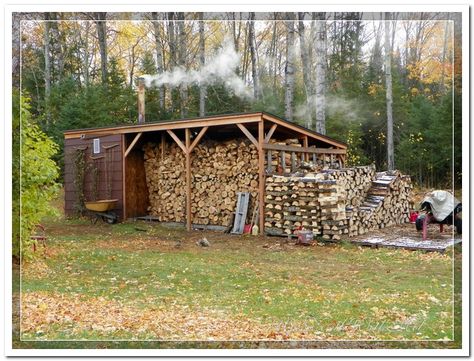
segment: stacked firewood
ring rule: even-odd
[[[346,204],[347,200],[344,186],[337,181],[328,179],[319,181],[318,185],[319,191],[319,195],[318,202],[321,209],[321,215],[322,235],[323,239],[327,239],[340,240],[342,234],[348,233],[346,218]],[[326,174],[326,178],[329,178]]]
[[[313,154],[304,155],[300,152],[270,151],[271,157],[271,168],[275,173],[282,174],[293,174],[298,171],[305,169],[318,172],[322,170],[333,169],[338,169],[341,163],[335,155],[332,156],[327,154],[318,154],[313,157]],[[270,142],[272,144],[302,148],[302,145],[298,139],[287,139],[283,141],[278,141],[271,139]]]
[[[372,166],[359,166],[351,168],[346,168],[339,170],[328,170],[324,172],[327,176],[327,179],[334,180],[343,188],[343,195],[348,202],[346,205],[351,206],[359,206],[365,198],[369,189],[370,189],[372,180],[375,178],[375,166],[371,165]]]
[[[161,158],[161,146],[149,143],[144,146],[145,171],[149,195],[149,201],[150,205],[148,209],[150,215],[155,216],[161,221],[168,221],[183,222],[185,218],[186,206],[186,189],[185,156],[180,148],[174,145],[165,148],[163,158]]]
[[[288,177],[275,175],[267,177],[266,181],[265,202],[265,229],[267,234],[278,235],[294,235],[296,230],[303,229],[312,230],[314,234],[320,234],[320,210],[318,204],[318,190],[316,178]]]
[[[192,204],[191,208],[192,222],[196,224],[228,226],[232,219],[232,215],[235,210],[237,199],[237,192],[251,192],[249,210],[250,214],[257,199],[258,185],[258,152],[255,146],[246,139],[238,139],[225,142],[203,141],[195,147],[191,155],[192,183]],[[162,158],[161,144],[147,143],[144,148],[145,158],[145,168],[150,201],[149,214],[156,217],[161,221],[168,221],[181,222],[185,221],[186,183],[185,154],[175,143],[165,145],[164,153]]]
[[[353,236],[390,225],[403,223],[408,221],[408,215],[411,208],[410,200],[411,184],[410,177],[402,175],[398,172],[386,173],[375,173],[375,169],[370,166],[343,169],[318,173],[308,173],[302,177],[292,176],[288,177],[280,176],[268,177],[266,183],[265,227],[268,234],[277,235],[292,235],[302,228],[313,231],[314,235],[320,235],[325,239],[340,240],[343,235]]]
[[[396,172],[382,172],[376,173],[375,179],[371,182],[371,186],[364,201],[357,207],[349,207],[346,211],[348,216],[349,232],[349,236],[363,234],[371,230],[408,222],[409,218],[409,212],[413,207],[411,200],[412,183],[410,177]]]

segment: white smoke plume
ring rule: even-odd
[[[354,121],[360,119],[360,106],[356,100],[347,99],[333,95],[328,95],[330,96],[326,96],[326,116],[331,117],[340,116],[349,121]],[[316,110],[316,102],[314,94],[309,100],[308,103],[301,103],[296,105],[294,114],[296,118],[305,119],[308,113],[315,114]]]
[[[239,64],[240,60],[240,56],[234,49],[234,47],[230,41],[225,41],[223,47],[218,50],[215,56],[211,59],[202,67],[196,70],[192,69],[187,71],[181,67],[177,67],[170,71],[167,71],[160,74],[150,75],[143,75],[146,87],[158,87],[164,85],[174,88],[182,85],[186,86],[193,85],[203,85],[207,86],[212,84],[221,83],[236,95],[243,98],[251,98],[252,93],[241,78],[237,75],[235,71]]]

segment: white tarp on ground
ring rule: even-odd
[[[431,208],[434,218],[438,221],[443,221],[454,209],[460,202],[450,193],[446,191],[439,190],[431,192],[428,196],[427,195],[424,199],[422,203],[427,202],[431,204]]]

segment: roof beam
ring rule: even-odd
[[[328,154],[346,154],[346,149],[323,148],[309,147],[298,147],[285,145],[273,144],[264,144],[262,149],[269,150],[284,151],[302,153]]]
[[[131,151],[140,138],[142,134],[142,132],[141,132],[137,134],[136,135],[129,147],[126,150],[124,154],[124,158],[125,156],[126,158]]]
[[[140,132],[145,132],[171,130],[191,128],[209,127],[214,126],[227,125],[239,123],[254,123],[259,122],[262,118],[262,113],[256,113],[254,114],[247,114],[243,115],[225,116],[219,118],[215,117],[196,119],[175,121],[171,122],[138,124],[132,125],[112,127],[92,129],[74,130],[64,132],[65,139],[70,139],[79,138],[83,135],[90,134],[96,136],[119,134],[124,134]]]
[[[258,142],[255,138],[248,130],[245,126],[239,123],[236,124],[240,129],[254,145],[257,149],[259,147],[259,143]]]
[[[312,131],[305,128],[280,119],[265,113],[262,114],[264,119],[282,126],[283,128],[287,128],[303,135],[307,135],[310,139],[314,139],[319,141],[324,142],[339,148],[347,149],[347,145],[343,143],[321,134]]]

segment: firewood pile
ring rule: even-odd
[[[192,172],[192,204],[191,208],[192,222],[196,224],[228,226],[232,219],[232,214],[235,210],[237,198],[236,192],[251,192],[249,210],[250,214],[257,199],[258,185],[258,152],[255,146],[246,139],[241,138],[223,142],[217,142],[209,140],[202,141],[193,149],[191,166]],[[165,145],[164,153],[162,158],[161,144],[147,143],[144,147],[145,167],[149,196],[150,205],[148,210],[150,215],[157,217],[159,221],[184,222],[186,210],[186,181],[185,156],[182,150],[174,143]]]
[[[318,190],[316,178],[288,177],[276,175],[267,177],[266,181],[265,202],[265,229],[268,234],[277,235],[292,235],[294,231],[300,228],[312,230],[315,235],[320,235],[320,209],[318,203]]]
[[[271,151],[271,167],[273,171],[279,174],[292,174],[299,170],[306,169],[314,172],[323,170],[324,169],[339,169],[340,163],[334,155],[332,158],[327,154],[318,154],[314,163],[311,153],[306,160],[301,152],[283,152]],[[286,145],[301,148],[302,146],[298,139],[287,139],[283,141],[277,141],[272,139],[269,143],[277,145]]]
[[[401,175],[398,171],[391,174],[384,172],[376,173],[373,167],[369,166],[327,171],[315,174],[309,173],[302,177],[294,176],[272,176],[267,178],[266,185],[265,227],[268,234],[275,235],[294,235],[296,231],[302,228],[313,231],[314,235],[321,235],[323,239],[340,240],[343,235],[353,236],[390,225],[407,222],[410,208],[410,193],[412,188],[409,176]]]
[[[364,201],[357,207],[347,207],[346,212],[348,217],[349,235],[353,236],[367,233],[369,230],[384,228],[387,226],[404,223],[409,220],[409,214],[410,210],[413,206],[411,199],[412,184],[409,176],[403,175],[400,172],[396,171],[392,173],[384,172],[376,173],[375,179],[371,182],[371,186]]]
[[[359,166],[351,168],[347,168],[340,170],[329,170],[324,172],[327,174],[327,179],[334,180],[343,188],[343,197],[349,202],[345,205],[352,206],[359,206],[365,198],[371,186],[371,183],[374,178],[376,173],[375,166],[371,165],[372,166]]]

